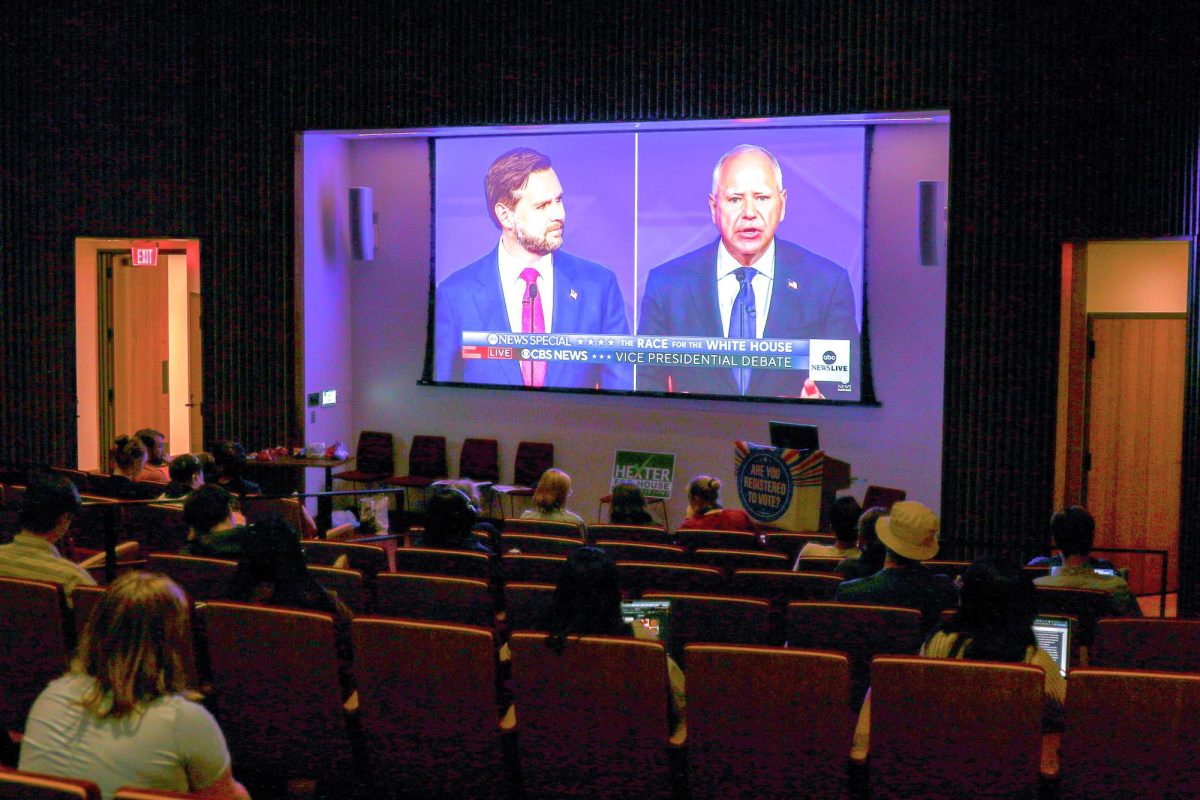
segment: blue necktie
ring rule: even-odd
[[[749,339],[757,338],[756,308],[752,281],[757,272],[756,268],[746,267],[738,267],[734,274],[740,285],[739,291],[734,300],[727,333],[729,338]],[[747,392],[751,377],[751,370],[747,368],[733,368],[734,376],[740,395],[744,396]]]

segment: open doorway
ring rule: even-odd
[[[1177,592],[1188,280],[1192,244],[1186,240],[1075,242],[1064,247],[1063,290],[1055,507],[1077,504],[1086,506],[1096,519],[1096,547],[1167,551],[1167,592]],[[1160,591],[1162,559],[1134,554],[1114,554],[1110,559],[1129,568],[1129,582],[1138,595]]]
[[[81,238],[76,240],[76,352],[79,441],[77,457],[79,469],[108,469],[107,452],[114,436],[147,427],[164,432],[171,453],[198,451],[203,445],[201,406],[202,386],[200,320],[199,241],[167,239],[157,240],[157,257],[151,265],[134,266],[131,254],[134,240]]]

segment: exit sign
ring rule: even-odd
[[[158,256],[158,247],[157,242],[133,242],[131,253],[132,257],[132,266],[137,267],[153,267],[157,266]]]

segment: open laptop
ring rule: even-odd
[[[671,601],[667,599],[642,599],[621,601],[621,611],[624,621],[629,624],[641,626],[655,635],[660,641],[669,646],[670,620]]]
[[[1032,628],[1037,645],[1048,654],[1057,664],[1063,677],[1066,677],[1070,659],[1072,632],[1072,621],[1069,617],[1048,615],[1038,615],[1033,622]]]

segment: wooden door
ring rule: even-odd
[[[1185,359],[1186,355],[1186,317],[1182,315],[1090,314],[1089,329],[1094,348],[1089,374],[1087,437],[1090,468],[1085,477],[1084,504],[1096,518],[1096,547],[1166,549],[1169,553],[1168,589],[1177,591],[1177,578]],[[1130,583],[1136,593],[1158,592],[1161,560],[1144,556],[1114,555],[1110,560],[1130,567]]]

